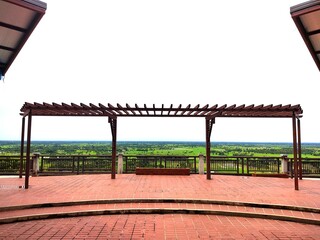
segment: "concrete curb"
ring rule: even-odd
[[[106,215],[136,214],[191,214],[212,215],[229,216],[251,218],[255,218],[286,221],[308,224],[316,225],[320,225],[320,220],[302,218],[289,216],[285,216],[270,214],[253,213],[229,211],[211,210],[182,209],[151,208],[131,208],[129,209],[109,209],[84,211],[66,212],[55,213],[45,214],[38,214],[4,218],[0,219],[0,224],[5,224],[19,222],[36,220],[53,219],[58,218],[81,217],[87,216]]]
[[[317,213],[320,213],[320,208],[314,208],[298,206],[288,205],[275,204],[261,203],[248,202],[228,201],[221,200],[199,199],[167,199],[145,198],[129,198],[127,199],[106,199],[88,200],[61,202],[44,203],[23,205],[10,206],[4,207],[0,207],[0,212],[7,211],[19,210],[41,208],[46,208],[68,206],[82,205],[105,204],[128,203],[183,203],[206,204],[222,205],[247,207],[260,208],[277,209],[297,211]]]

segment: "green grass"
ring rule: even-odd
[[[117,153],[121,153],[127,155],[158,155],[181,156],[197,156],[201,154],[205,155],[206,153],[205,142],[117,142]],[[211,144],[211,156],[261,156],[278,157],[282,154],[286,154],[290,157],[293,157],[293,153],[292,144],[288,143],[214,143]],[[110,155],[112,151],[111,142],[46,142],[42,141],[38,142],[34,141],[31,146],[31,152],[39,152],[43,155]],[[20,141],[0,141],[0,155],[20,155]],[[320,143],[316,143],[314,144],[302,144],[302,157],[307,158],[313,158],[320,157]]]

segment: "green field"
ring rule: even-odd
[[[127,155],[163,155],[186,156],[197,156],[200,154],[205,154],[205,142],[138,142],[131,141],[133,142],[117,142],[117,153],[121,153]],[[211,156],[273,156],[277,157],[282,154],[286,154],[290,157],[292,157],[293,149],[291,143],[263,143],[229,142],[213,142],[211,145]],[[51,141],[33,141],[31,147],[31,152],[39,152],[43,155],[111,155],[111,142],[91,142]],[[20,141],[0,141],[0,155],[20,155]],[[311,158],[320,157],[320,143],[302,143],[302,157],[307,158]]]

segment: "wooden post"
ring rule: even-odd
[[[214,118],[206,118],[206,164],[207,180],[211,180],[211,174],[210,157],[210,150],[211,144],[210,137],[211,139],[212,126],[214,122]]]
[[[24,141],[25,125],[25,117],[23,117],[22,120],[21,138],[21,142],[20,155],[20,165],[19,174],[19,178],[22,178],[23,167],[23,163],[24,147]]]
[[[27,189],[29,188],[29,184],[30,166],[30,151],[31,139],[31,135],[32,117],[32,112],[31,109],[28,115],[28,122],[27,139],[27,151],[26,156],[25,179],[25,189]]]
[[[299,179],[302,180],[302,164],[301,149],[301,131],[300,120],[298,117],[297,121],[298,125],[297,123],[298,135],[298,156],[299,162],[298,166],[299,164],[298,170],[299,168]]]
[[[111,129],[112,137],[112,160],[111,175],[111,179],[115,179],[116,177],[116,140],[117,124],[117,120],[118,119],[109,117],[109,121]]]
[[[295,112],[293,112],[292,120],[293,132],[293,145],[294,163],[294,182],[295,190],[299,190],[298,176],[298,172],[297,155],[297,135],[296,130],[297,132],[296,125],[296,119]]]

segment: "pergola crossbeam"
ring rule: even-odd
[[[207,104],[201,107],[199,103],[193,107],[189,104],[183,107],[181,103],[178,107],[173,107],[173,103],[167,108],[163,103],[160,108],[153,104],[151,108],[144,104],[144,107],[139,107],[136,103],[134,108],[127,104],[123,106],[118,103],[115,107],[110,103],[106,106],[100,103],[97,105],[91,103],[87,105],[83,103],[79,105],[73,103],[69,104],[64,103],[60,104],[54,103],[51,104],[47,103],[25,103],[21,110],[21,115],[25,114],[27,110],[32,109],[33,111],[33,115],[37,116],[106,116],[114,118],[118,116],[127,117],[139,117],[143,116],[158,117],[205,117],[209,118],[220,117],[240,117],[245,118],[249,117],[258,118],[290,118],[293,110],[299,118],[301,116],[302,112],[300,105],[260,105],[251,105],[247,106],[243,105],[238,106],[234,105],[229,106],[225,105],[220,106],[214,105],[211,107]]]

